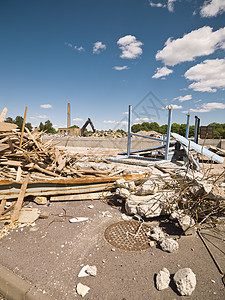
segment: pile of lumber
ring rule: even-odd
[[[109,175],[109,171],[102,171],[92,167],[83,169],[79,168],[76,163],[80,158],[79,154],[71,156],[60,150],[50,141],[43,143],[41,139],[43,132],[39,132],[37,127],[32,133],[25,126],[25,131],[23,134],[14,129],[17,125],[3,122],[0,125],[0,180],[24,181],[25,177],[28,173],[31,173],[30,177],[30,181],[53,179],[54,178],[80,178],[88,176],[97,177],[103,177]]]

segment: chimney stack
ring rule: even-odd
[[[68,103],[68,107],[67,116],[67,128],[71,127],[70,126],[70,103]]]

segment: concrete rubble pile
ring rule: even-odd
[[[127,137],[127,133],[123,131],[115,131],[110,129],[108,130],[97,130],[93,133],[89,133],[89,136],[96,137],[100,137],[117,138],[122,138]]]
[[[208,222],[213,222],[214,218],[224,217],[225,203],[225,192],[224,175],[220,176],[222,180],[216,180],[213,178],[205,178],[202,173],[191,171],[190,173],[180,170],[169,174],[163,173],[154,167],[152,167],[151,175],[141,180],[133,181],[127,181],[123,179],[117,180],[115,194],[120,198],[124,200],[125,205],[125,209],[128,215],[135,216],[146,219],[162,216],[166,216],[177,224],[186,234],[190,234],[192,228],[196,228],[199,223]]]

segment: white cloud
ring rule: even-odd
[[[73,121],[79,122],[83,122],[83,119],[81,118],[74,118]]]
[[[188,101],[192,99],[192,95],[186,95],[184,96],[180,96],[173,99],[174,100],[178,100],[180,102]]]
[[[103,123],[112,124],[126,124],[129,122],[125,121],[121,121],[109,120],[104,120]]]
[[[64,44],[69,47],[72,48],[74,46],[70,43],[66,42]]]
[[[180,105],[181,106],[174,104],[176,105],[171,104],[173,105],[169,105],[165,107],[168,109],[171,107],[173,108],[171,109],[180,109],[184,108]]]
[[[129,69],[128,66],[121,66],[123,67],[117,66],[115,66],[112,68],[118,71],[126,70]]]
[[[133,121],[137,122],[140,121],[144,122],[148,122],[154,120],[151,118],[137,118]]]
[[[45,119],[50,118],[46,115],[38,115],[34,117],[31,116],[31,117],[28,118],[35,120],[41,119]]]
[[[208,0],[210,1],[205,1],[202,7],[201,8],[200,13],[202,17],[214,17],[218,15],[219,14],[223,14],[221,13],[225,12],[225,1],[223,0]]]
[[[106,50],[106,45],[99,41],[95,43],[94,42],[93,52],[94,54],[98,54],[102,51],[100,50]]]
[[[166,41],[164,49],[158,51],[156,55],[156,60],[160,60],[164,62],[165,65],[173,66],[182,62],[189,61],[193,61],[196,57],[213,54],[217,49],[225,47],[225,27],[213,32],[211,27],[207,26],[203,27],[186,34],[181,38],[174,40],[170,38]]]
[[[117,43],[122,51],[122,54],[119,56],[122,58],[130,59],[134,59],[140,56],[143,52],[141,47],[143,44],[143,43],[137,40],[135,36],[130,35],[126,35],[118,40]]]
[[[166,67],[161,67],[163,68],[157,68],[157,69],[156,73],[151,77],[153,78],[157,78],[155,79],[162,77],[167,76],[172,73],[173,73],[173,70],[170,69]]]
[[[127,110],[126,112],[124,112],[121,114],[127,115],[128,115],[128,114]]]
[[[79,47],[75,45],[74,48],[76,50],[80,52],[86,50],[81,46]]]
[[[155,3],[151,1],[150,0],[149,5],[152,7],[157,7],[160,8],[165,7],[167,6],[159,2],[157,3]]]
[[[174,3],[177,1],[175,0],[168,0],[167,7],[170,12],[174,12]]]
[[[39,106],[42,108],[49,109],[54,107],[50,104],[43,104]]]
[[[224,89],[225,87],[225,59],[216,59],[212,60],[206,60],[201,63],[194,66],[187,70],[185,74],[184,73],[185,78],[194,81],[196,81],[189,85],[189,88],[195,90],[193,91],[210,92],[216,92],[218,87],[219,88]]]
[[[215,110],[221,109],[225,109],[225,105],[224,103],[212,102],[210,103],[204,103],[199,107],[198,107],[195,109],[191,109],[188,111],[193,112],[209,112]]]

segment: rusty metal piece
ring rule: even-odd
[[[150,248],[147,233],[149,231],[150,227],[144,223],[137,221],[132,220],[128,221],[122,221],[112,224],[106,228],[104,235],[107,242],[111,244],[113,246],[120,249],[130,251],[137,251],[146,250]]]

